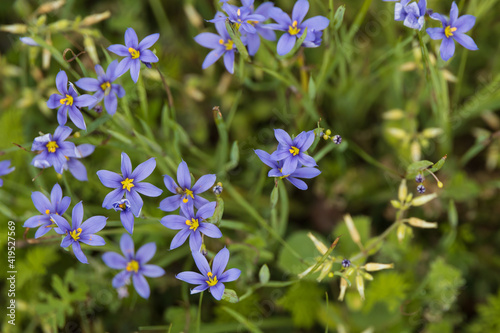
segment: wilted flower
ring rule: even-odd
[[[113,204],[122,199],[125,194],[130,203],[130,209],[135,216],[139,216],[143,205],[143,201],[139,193],[151,197],[157,197],[164,191],[153,185],[142,181],[152,173],[156,166],[155,158],[152,158],[140,164],[133,170],[131,162],[129,157],[126,153],[122,152],[121,157],[121,175],[111,171],[103,170],[98,171],[97,174],[102,184],[109,188],[115,188],[105,197],[102,207],[109,209],[113,208]],[[132,233],[133,226],[131,230],[126,230]]]
[[[158,62],[158,58],[149,48],[159,39],[159,33],[152,34],[146,37],[139,43],[136,32],[132,28],[128,28],[125,33],[125,45],[118,44],[114,44],[108,47],[108,50],[120,56],[126,57],[119,64],[115,70],[115,75],[120,76],[130,69],[131,78],[137,83],[140,71],[140,66],[141,62],[145,63],[149,68],[151,63]]]
[[[83,116],[79,108],[94,105],[96,101],[95,97],[87,94],[78,96],[72,85],[68,85],[68,78],[66,72],[62,70],[56,75],[56,86],[60,94],[52,94],[47,102],[47,107],[51,109],[59,108],[57,114],[57,118],[59,125],[66,125],[68,113],[72,122],[79,128],[85,130],[86,126]]]
[[[219,35],[207,32],[202,33],[194,37],[194,40],[199,44],[204,47],[212,49],[206,57],[201,68],[205,69],[214,63],[222,56],[224,56],[224,64],[228,72],[232,74],[234,73],[234,59],[236,48],[226,29],[224,21],[215,22],[215,27]],[[222,15],[222,13],[217,13],[216,17]]]
[[[241,271],[235,267],[224,272],[228,262],[230,254],[228,248],[224,248],[217,253],[218,254],[214,257],[211,269],[206,258],[200,252],[192,252],[193,258],[201,274],[190,271],[182,272],[176,275],[176,278],[187,283],[199,285],[191,290],[191,294],[198,293],[208,289],[212,295],[216,300],[221,300],[225,289],[224,283],[234,281],[239,278]]]
[[[32,228],[39,227],[35,234],[35,238],[38,238],[46,234],[53,227],[57,227],[56,223],[51,219],[50,215],[55,214],[60,216],[64,214],[69,206],[72,199],[68,196],[64,197],[62,195],[62,190],[59,184],[55,184],[52,189],[50,197],[50,200],[40,192],[36,191],[32,193],[31,197],[35,208],[42,214],[31,217],[25,221],[23,227]]]
[[[283,165],[281,171],[283,175],[290,175],[296,170],[299,165],[303,165],[307,167],[312,167],[316,166],[315,160],[311,156],[304,154],[314,141],[314,131],[302,132],[292,140],[289,134],[281,129],[274,129],[275,136],[279,143],[277,150],[271,154],[271,158],[277,161],[282,161]]]
[[[454,55],[455,49],[454,40],[469,50],[478,50],[477,46],[471,37],[464,34],[467,32],[474,26],[476,19],[473,15],[465,15],[458,17],[459,12],[456,4],[454,1],[451,7],[449,20],[441,14],[436,13],[430,14],[431,18],[441,21],[443,28],[429,28],[425,30],[429,35],[431,39],[436,40],[442,39],[443,40],[440,47],[440,52],[441,58],[445,61],[449,60]]]
[[[329,21],[325,16],[316,16],[303,21],[309,9],[309,2],[306,0],[298,0],[295,4],[293,9],[291,18],[279,8],[275,7],[270,10],[270,17],[278,23],[266,25],[268,27],[275,30],[286,31],[280,38],[277,45],[277,53],[280,55],[285,55],[291,51],[297,41],[302,35],[307,27],[307,34],[303,46],[308,47],[318,47],[322,40],[317,38],[322,36],[315,33],[327,28]]]
[[[72,132],[71,128],[64,126],[58,126],[53,135],[51,134],[45,134],[34,139],[31,150],[40,152],[32,159],[31,164],[38,168],[44,168],[53,166],[57,173],[62,173],[65,165],[67,162],[67,158],[77,157],[78,153],[74,143],[64,141]]]
[[[173,178],[167,175],[164,175],[164,182],[167,189],[175,195],[168,197],[161,201],[159,209],[169,212],[175,210],[181,206],[194,206],[198,209],[210,202],[199,195],[212,187],[216,179],[216,174],[209,174],[202,176],[191,188],[191,176],[186,162],[182,161],[179,165],[177,171],[177,181],[179,185],[175,182]]]
[[[103,69],[100,65],[95,65],[95,70],[97,74],[97,79],[91,78],[83,78],[75,82],[77,86],[88,91],[96,92],[93,96],[96,98],[95,105],[104,99],[104,104],[109,114],[113,116],[117,108],[117,97],[121,98],[125,95],[125,91],[121,85],[111,83],[118,78],[120,74],[117,70],[118,65],[118,61],[114,60],[109,65],[105,73]]]
[[[139,295],[146,299],[150,296],[150,288],[145,276],[150,277],[159,277],[165,274],[165,271],[160,267],[156,265],[146,264],[154,255],[156,251],[156,244],[152,242],[144,245],[138,249],[137,253],[134,252],[134,244],[131,236],[125,233],[121,236],[120,245],[124,257],[115,252],[107,252],[103,254],[102,259],[107,266],[114,269],[122,269],[123,271],[116,275],[113,279],[112,286],[118,289],[126,285],[132,277],[134,287]]]
[[[87,175],[87,171],[84,165],[79,160],[80,158],[84,158],[92,154],[95,150],[95,146],[90,144],[83,144],[76,147],[77,155],[76,157],[67,157],[67,161],[63,168],[65,170],[69,170],[73,176],[77,179],[81,181],[88,181]]]
[[[222,233],[216,225],[206,222],[202,222],[214,215],[216,204],[216,202],[210,202],[199,209],[195,215],[193,206],[181,206],[181,215],[168,215],[162,218],[160,222],[167,228],[175,230],[180,230],[172,240],[170,247],[170,249],[174,249],[182,245],[188,237],[190,238],[189,242],[191,251],[199,252],[202,244],[202,240],[201,233],[211,238],[218,238],[222,237]]]
[[[78,260],[83,263],[88,263],[86,256],[81,249],[80,242],[93,246],[101,246],[105,245],[105,240],[100,236],[94,234],[103,229],[105,226],[107,218],[103,216],[93,216],[82,223],[84,212],[82,202],[80,202],[73,208],[72,215],[72,227],[66,219],[59,215],[55,214],[50,214],[50,218],[55,221],[58,227],[54,230],[58,233],[66,235],[61,242],[61,247],[65,248],[71,245],[74,253]]]
[[[15,167],[9,167],[11,163],[11,161],[10,160],[0,161],[0,176],[3,176],[10,173],[15,170]],[[0,187],[3,186],[3,181],[0,177]]]
[[[134,216],[131,210],[131,206],[129,200],[125,199],[122,199],[112,204],[112,208],[116,211],[120,211],[120,219],[124,227],[129,233],[133,233],[134,221]]]

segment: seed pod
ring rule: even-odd
[[[415,227],[424,228],[437,228],[437,226],[438,226],[436,222],[428,222],[419,218],[411,217],[408,219],[408,223],[413,226]]]
[[[368,263],[364,265],[365,270],[368,271],[377,271],[385,269],[392,269],[394,266],[394,264],[388,264],[372,263]]]
[[[354,224],[354,222],[350,214],[347,214],[343,216],[351,237],[353,241],[359,245],[360,245],[360,236]]]
[[[338,299],[339,301],[343,301],[345,295],[346,289],[348,285],[347,281],[343,278],[341,278],[340,281],[340,293]]]
[[[357,274],[356,281],[357,288],[362,300],[366,299],[365,298],[364,289],[364,281],[362,276]]]
[[[406,199],[407,193],[406,179],[403,179],[399,187],[398,193],[398,197],[399,201],[403,202]]]
[[[411,203],[414,206],[421,206],[437,197],[437,195],[436,193],[432,193],[434,194],[424,195],[420,196],[413,199]]]

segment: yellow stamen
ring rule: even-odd
[[[297,21],[293,21],[292,26],[289,26],[288,33],[293,36],[298,34],[301,30],[302,29],[297,28]]]
[[[73,105],[73,97],[71,95],[65,94],[66,98],[62,99],[60,99],[60,104],[65,104],[71,106]]]
[[[102,83],[100,86],[103,92],[105,92],[105,95],[108,95],[110,91],[111,86],[110,82],[106,81],[107,82]]]
[[[126,267],[126,270],[130,272],[131,271],[135,271],[133,272],[137,273],[139,269],[139,263],[137,261],[133,260],[129,261]]]
[[[186,196],[183,198],[183,202],[186,203],[189,201],[189,195],[193,200],[194,198],[193,193],[194,192],[189,189],[185,189],[184,193],[185,193]]]
[[[213,272],[209,272],[207,273],[208,281],[205,282],[210,286],[215,286],[218,282],[217,276],[215,276],[211,273]]]
[[[48,208],[45,212],[47,215],[50,214],[50,210]]]
[[[237,11],[237,15],[240,16],[241,16],[241,11],[239,8]]]
[[[252,24],[250,25],[255,26],[255,24],[259,23],[259,21],[252,20],[248,20],[247,23]]]
[[[49,153],[55,153],[57,148],[59,148],[59,147],[56,141],[51,141],[46,144],[46,148],[47,147]]]
[[[199,226],[199,224],[198,219],[196,219],[192,218],[190,222],[190,220],[186,220],[185,223],[187,225],[191,227],[188,229],[193,229],[191,230],[196,231]]]
[[[445,29],[445,36],[448,38],[452,36],[453,36],[453,32],[454,32],[458,29],[455,27],[447,26]]]
[[[124,203],[120,204],[119,203],[119,208],[123,209],[124,211],[126,208],[126,204]]]
[[[227,51],[228,49],[228,51],[233,49],[234,42],[230,39],[227,41],[228,42],[224,44],[226,49]]]
[[[81,238],[79,237],[82,231],[82,229],[80,228],[77,229],[72,231],[70,231],[70,235],[75,241]]]
[[[284,175],[279,178],[282,179],[287,177],[290,175]],[[282,168],[279,169],[280,173],[284,173],[282,172]]]
[[[289,148],[289,152],[294,156],[298,155],[300,151],[297,147],[293,146],[292,146],[290,150]]]
[[[135,186],[133,183],[133,181],[134,179],[131,179],[127,178],[120,183],[123,185],[122,189],[125,189],[130,192],[131,188]]]
[[[131,47],[129,47],[128,51],[131,55],[132,59],[136,59],[140,57],[140,51],[135,49]]]

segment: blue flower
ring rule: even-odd
[[[112,204],[112,208],[116,211],[120,211],[120,219],[124,227],[129,233],[133,233],[134,221],[134,216],[131,210],[131,206],[129,200],[125,199],[122,199]]]
[[[429,28],[425,30],[429,35],[431,39],[436,40],[443,39],[440,48],[440,52],[441,58],[445,61],[449,60],[454,55],[455,49],[454,40],[469,50],[478,50],[477,46],[471,37],[464,34],[467,32],[474,26],[476,19],[473,15],[465,15],[458,17],[459,12],[456,4],[454,1],[451,7],[449,20],[441,14],[436,13],[430,14],[431,18],[441,21],[443,28]]]
[[[272,159],[271,155],[266,152],[262,150],[257,149],[255,152],[262,162],[268,166],[272,168],[268,173],[268,177],[274,177],[283,178],[287,180],[300,190],[307,190],[308,187],[306,183],[298,178],[302,178],[309,179],[313,178],[319,175],[322,172],[316,168],[312,167],[300,167],[290,174],[286,175],[282,173],[282,169],[279,162]]]
[[[118,78],[120,73],[117,71],[118,61],[114,59],[110,64],[105,72],[99,64],[94,67],[98,77],[97,79],[91,78],[83,78],[75,82],[77,86],[88,91],[96,92],[93,96],[96,98],[95,105],[104,99],[104,104],[109,114],[113,116],[117,108],[117,97],[121,98],[125,95],[125,91],[121,85],[111,83]]]
[[[315,47],[320,45],[321,40],[318,41],[318,36],[316,33],[327,28],[329,24],[329,20],[323,16],[316,16],[303,21],[309,9],[309,2],[306,0],[298,0],[295,4],[293,9],[291,18],[284,12],[280,9],[276,7],[270,10],[270,17],[278,23],[266,25],[270,28],[287,32],[280,37],[277,46],[277,51],[278,55],[285,55],[291,51],[297,41],[302,35],[305,29],[307,28],[307,35],[302,46],[309,47]]]
[[[0,176],[3,176],[10,173],[15,170],[15,167],[8,168],[10,167],[11,161],[10,160],[0,161]],[[0,187],[3,186],[3,181],[0,177]]]
[[[421,30],[424,24],[424,18],[426,11],[426,0],[421,0],[418,2],[418,6],[416,2],[409,2],[412,0],[403,0],[399,3],[395,3],[395,21],[404,21],[404,25],[410,28]]]
[[[315,160],[311,156],[304,154],[314,141],[314,131],[302,132],[293,139],[282,129],[275,129],[275,136],[279,143],[277,150],[271,154],[271,158],[277,161],[282,161],[282,175],[289,175],[293,173],[299,165],[303,165],[307,167],[312,167],[316,166]]]
[[[159,33],[152,34],[146,37],[139,43],[136,32],[132,28],[128,28],[125,33],[125,45],[118,44],[114,44],[108,47],[108,50],[120,56],[126,57],[119,64],[116,69],[115,73],[120,76],[130,69],[131,77],[135,83],[138,81],[141,61],[150,68],[150,63],[158,62],[158,57],[149,49],[159,38]]]
[[[233,268],[225,271],[230,255],[228,248],[224,248],[217,253],[213,260],[212,267],[211,269],[206,258],[200,252],[192,252],[193,258],[201,274],[190,271],[182,272],[176,275],[176,278],[187,283],[199,285],[191,290],[191,294],[198,293],[208,289],[214,298],[221,301],[225,288],[224,283],[231,282],[239,278],[241,272],[238,268]]]
[[[65,170],[69,170],[73,176],[77,179],[81,181],[88,181],[87,175],[87,171],[84,165],[78,159],[86,157],[94,152],[96,146],[89,144],[83,144],[76,147],[77,156],[73,157],[67,157],[67,161],[63,168]]]
[[[109,188],[115,188],[104,199],[102,207],[109,209],[113,208],[113,204],[121,200],[125,194],[130,203],[130,208],[133,214],[138,217],[143,206],[143,200],[138,193],[151,197],[157,197],[164,191],[153,185],[142,181],[152,173],[156,166],[155,158],[152,158],[138,165],[135,170],[132,170],[132,165],[129,157],[124,151],[121,155],[121,175],[111,171],[103,170],[98,171],[97,174],[102,184]],[[128,230],[132,234],[133,228],[132,224],[132,229]]]
[[[219,35],[212,33],[205,32],[194,37],[194,40],[199,44],[204,47],[212,49],[206,57],[201,68],[205,69],[214,63],[222,56],[224,56],[224,64],[228,72],[232,74],[234,73],[234,60],[236,48],[226,29],[224,21],[219,21],[214,24]],[[218,12],[216,17],[224,14]]]
[[[35,138],[33,142],[31,150],[40,152],[32,159],[31,164],[38,168],[44,168],[53,166],[57,173],[62,174],[64,167],[67,162],[67,158],[76,157],[78,156],[78,152],[74,143],[64,141],[72,132],[71,128],[64,126],[60,126],[55,130],[54,135],[48,134]]]
[[[21,42],[27,45],[32,46],[39,46],[39,44],[30,37],[21,37],[19,38]]]
[[[88,262],[86,257],[81,248],[80,242],[92,246],[101,246],[105,245],[105,240],[100,236],[94,234],[105,227],[107,218],[103,216],[93,216],[82,223],[84,212],[82,202],[80,202],[73,208],[72,215],[72,227],[66,219],[59,215],[55,214],[50,214],[50,218],[55,221],[58,227],[54,231],[66,235],[61,242],[61,247],[65,248],[71,245],[76,258],[81,262],[87,264]]]
[[[46,234],[53,227],[57,226],[50,216],[54,214],[61,216],[65,213],[71,202],[71,198],[67,196],[63,197],[62,194],[62,190],[59,184],[55,184],[52,189],[50,197],[50,200],[40,192],[36,191],[32,193],[31,197],[35,208],[42,214],[31,217],[25,221],[23,227],[32,228],[39,227],[35,234],[35,238],[38,238]],[[59,228],[56,232],[60,232]]]
[[[168,212],[173,211],[182,206],[194,206],[198,209],[210,202],[199,195],[212,187],[216,179],[216,174],[210,174],[202,176],[192,187],[191,184],[191,176],[186,162],[182,161],[179,165],[177,171],[177,179],[179,186],[169,175],[164,175],[164,182],[167,189],[176,195],[165,198],[160,204],[160,209]]]
[[[134,244],[131,236],[127,234],[123,234],[120,241],[120,245],[123,256],[115,252],[107,252],[103,254],[102,258],[105,264],[110,268],[123,270],[114,277],[112,281],[112,286],[117,289],[126,285],[129,281],[131,277],[135,288],[138,294],[145,299],[149,298],[150,294],[150,288],[145,276],[150,277],[159,277],[164,275],[165,271],[160,267],[156,265],[146,264],[154,255],[156,251],[156,244],[152,242],[144,245],[138,249],[137,253],[134,252]]]
[[[79,128],[85,130],[86,126],[83,116],[79,108],[90,106],[95,104],[96,100],[93,96],[86,94],[78,96],[72,85],[68,85],[68,78],[66,72],[62,70],[56,75],[56,86],[60,94],[52,94],[47,102],[48,108],[52,109],[59,108],[57,114],[57,118],[59,125],[66,125],[68,113],[72,122]]]
[[[216,206],[216,202],[211,202],[201,207],[195,214],[192,206],[181,206],[181,215],[169,215],[162,218],[160,222],[167,228],[175,230],[181,230],[173,237],[170,247],[171,250],[181,246],[186,240],[190,236],[189,242],[191,250],[196,252],[200,250],[202,243],[201,233],[211,238],[218,238],[222,237],[222,233],[217,226],[211,223],[202,222],[214,214]]]

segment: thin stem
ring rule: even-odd
[[[403,175],[394,170],[393,170],[386,166],[381,163],[361,149],[359,146],[352,142],[349,142],[349,147],[350,149],[364,160],[370,164],[377,167],[382,169],[400,178],[403,178]]]
[[[201,309],[203,296],[204,292],[201,292],[199,301],[197,317],[197,333],[201,332],[200,331],[201,323]]]

